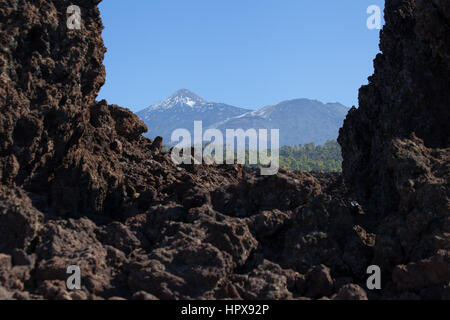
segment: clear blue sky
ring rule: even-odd
[[[327,102],[340,102],[348,106],[357,105],[358,88],[367,82],[367,78],[373,71],[373,59],[378,52],[379,30],[369,30],[366,26],[368,6],[374,4],[384,8],[384,0],[189,0],[136,0],[128,1],[104,0],[100,6],[104,26],[103,37],[108,51],[105,58],[107,78],[99,97],[137,112],[181,89],[186,87],[209,101],[222,102],[245,108],[253,109],[295,98],[309,98]]]

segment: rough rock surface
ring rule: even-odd
[[[421,291],[423,296],[439,297],[449,293],[450,263],[448,259],[450,247],[450,144],[450,2],[445,0],[404,0],[399,1],[386,1],[385,17],[386,25],[382,31],[380,47],[383,52],[375,58],[375,74],[369,78],[369,85],[361,87],[359,96],[360,108],[351,110],[341,131],[340,140],[344,155],[344,175],[347,183],[355,193],[369,216],[373,218],[368,229],[377,235],[373,262],[380,265],[387,276],[391,276],[396,289]]]
[[[448,144],[449,68],[449,1],[387,1],[386,18],[381,44],[384,53],[375,60],[376,71],[368,86],[361,89],[361,108],[352,111],[341,133],[345,162],[344,177],[331,174],[313,174],[281,170],[276,176],[262,177],[256,170],[234,166],[175,166],[167,153],[162,152],[160,139],[152,141],[141,136],[148,128],[130,111],[95,99],[104,81],[102,26],[96,0],[0,0],[0,299],[129,299],[142,300],[199,298],[222,299],[393,299],[427,298],[450,299],[448,174],[449,170]],[[367,267],[375,263],[383,267],[383,290],[366,291]],[[82,276],[82,290],[69,291],[66,286],[68,265],[79,265]],[[73,4],[80,6],[82,13],[82,30],[68,30],[66,9]]]

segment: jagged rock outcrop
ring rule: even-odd
[[[0,0],[0,299],[134,299],[138,300],[202,298],[222,299],[356,299],[449,298],[449,263],[448,152],[445,117],[448,111],[448,31],[449,6],[446,1],[387,1],[387,23],[382,39],[383,54],[376,59],[376,71],[368,87],[361,89],[361,109],[352,111],[341,134],[345,163],[345,181],[340,175],[294,172],[282,169],[276,176],[259,176],[259,171],[237,166],[176,166],[162,149],[162,139],[149,140],[140,135],[148,128],[128,110],[95,99],[104,80],[102,26],[96,0]],[[383,291],[366,290],[366,267],[377,262],[383,269]],[[67,268],[71,265],[79,265],[82,277],[82,289],[73,291],[66,288]],[[68,30],[66,8],[73,4],[80,6],[82,13],[81,30]],[[417,96],[406,98],[412,89]]]
[[[373,218],[371,229],[377,236],[374,261],[382,267],[389,277],[394,270],[393,281],[399,289],[417,289],[434,287],[434,297],[449,291],[450,265],[447,257],[450,247],[450,142],[450,2],[443,0],[386,1],[385,17],[386,25],[382,30],[380,47],[383,53],[375,58],[375,74],[369,78],[369,84],[360,88],[359,109],[351,110],[339,136],[344,156],[344,173],[347,184],[352,187],[369,216]]]

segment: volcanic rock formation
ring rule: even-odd
[[[176,166],[162,150],[160,138],[153,141],[141,136],[148,128],[127,109],[95,100],[106,76],[102,62],[105,50],[101,36],[102,26],[96,0],[0,0],[0,298],[13,299],[175,299],[179,298],[244,299],[373,299],[450,298],[449,150],[448,139],[450,8],[448,1],[392,0],[386,2],[386,22],[381,41],[382,54],[375,61],[376,70],[368,86],[361,88],[359,109],[351,111],[340,136],[344,154],[344,176],[293,172],[282,169],[276,176],[262,177],[255,170],[236,166]],[[366,288],[367,266],[378,263],[384,272],[382,290],[372,292]],[[67,268],[70,264],[81,267],[82,289],[71,291],[66,288]],[[68,30],[66,23],[68,6],[79,5],[82,15],[81,30]]]
[[[383,52],[375,58],[375,74],[369,78],[369,85],[360,88],[359,100],[360,108],[351,110],[341,131],[340,140],[344,155],[344,175],[347,183],[357,195],[369,216],[373,218],[374,231],[377,235],[373,262],[383,267],[389,276],[392,272],[393,280],[398,288],[417,290],[435,285],[448,293],[448,286],[450,278],[450,217],[449,187],[450,171],[450,151],[449,146],[450,124],[450,2],[445,0],[416,0],[412,1],[386,1],[385,17],[386,25],[382,31],[380,47]]]

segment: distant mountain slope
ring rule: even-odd
[[[208,102],[185,88],[177,92],[168,98],[152,106],[137,113],[138,116],[145,122],[149,129],[147,136],[153,138],[157,136],[162,136],[166,144],[170,143],[172,133],[175,129],[184,128],[192,132],[193,130],[194,121],[202,120],[204,129],[220,121],[228,119],[248,112],[250,110],[219,103]]]
[[[146,123],[149,129],[147,136],[151,137],[162,136],[166,144],[170,144],[171,135],[174,130],[180,128],[188,129],[192,133],[194,120],[203,120],[203,129],[210,128],[216,128],[225,133],[225,129],[280,129],[280,146],[304,144],[312,142],[316,144],[323,144],[330,140],[336,140],[341,126],[349,109],[341,104],[337,103],[324,104],[316,100],[300,99],[286,101],[254,111],[219,103],[208,102],[186,89],[182,89],[166,99],[136,114]]]
[[[330,140],[337,140],[339,129],[341,127],[349,109],[341,104],[337,103],[324,104],[315,100],[299,99],[282,102],[278,104],[265,107],[261,109],[243,114],[214,125],[213,126],[223,131],[226,129],[236,129],[241,128],[245,130],[252,128],[259,129],[265,128],[270,129],[280,129],[280,145],[295,145],[313,142],[317,144],[323,144]]]

